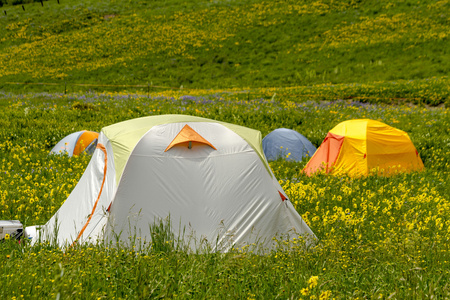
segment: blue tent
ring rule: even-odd
[[[279,128],[269,133],[262,141],[263,150],[267,160],[277,160],[279,157],[289,161],[301,161],[304,156],[312,157],[316,150],[316,148],[306,137],[294,130],[283,128]]]

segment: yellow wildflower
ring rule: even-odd
[[[320,294],[319,299],[321,300],[325,300],[329,299],[329,298],[331,295],[331,291],[327,290],[328,291],[324,291]]]
[[[311,276],[311,277],[308,281],[309,288],[311,288],[311,289],[315,287],[316,285],[317,287],[318,280],[318,276]]]
[[[305,296],[309,294],[309,289],[307,288],[302,288],[304,289],[300,289],[302,290],[300,291],[303,296]]]

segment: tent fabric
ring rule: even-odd
[[[185,125],[183,128],[165,150],[166,151],[170,150],[171,148],[175,146],[184,145],[190,148],[190,146],[191,148],[193,143],[196,144],[203,144],[208,145],[212,148],[216,150],[217,150],[211,143],[206,140],[191,128],[189,125]]]
[[[261,135],[260,131],[233,124],[212,120],[204,118],[186,115],[180,115],[173,114],[169,115],[162,115],[139,118],[117,123],[103,128],[102,131],[112,141],[114,148],[114,153],[116,164],[116,180],[119,181],[121,174],[131,152],[142,136],[151,128],[156,125],[181,122],[213,122],[218,123],[232,130],[241,136],[254,150],[265,164],[267,170],[270,171],[270,168],[265,158],[261,145]]]
[[[316,172],[322,169],[327,173],[329,173],[333,164],[335,163],[340,152],[344,139],[344,137],[339,135],[333,134],[329,132],[323,142],[319,148],[315,153],[313,157],[317,161],[323,163],[316,164],[304,169],[307,175],[311,175]]]
[[[293,129],[279,128],[271,132],[266,136],[264,138],[262,142],[263,150],[268,161],[276,160],[281,158],[290,161],[300,161],[307,156],[312,157],[316,150],[316,147],[305,137]]]
[[[364,176],[373,173],[381,175],[388,175],[403,172],[418,171],[423,170],[424,166],[417,151],[407,133],[378,121],[367,119],[359,119],[341,122],[329,132],[316,153],[307,164],[304,169],[306,175],[312,175],[319,172],[323,172],[335,175]]]
[[[68,135],[61,140],[54,146],[50,152],[50,154],[66,154],[69,156],[75,156],[79,155],[84,152],[91,154],[94,152],[98,137],[99,133],[91,131],[83,130]]]
[[[208,241],[215,251],[228,251],[232,248],[257,243],[264,248],[269,249],[275,246],[272,238],[279,235],[289,238],[304,235],[314,239],[314,234],[297,212],[261,156],[262,151],[260,133],[252,129],[207,119],[180,115],[147,117],[123,122],[103,128],[99,136],[98,146],[85,172],[68,198],[55,215],[42,227],[41,236],[44,240],[55,241],[62,247],[76,242],[81,243],[104,241],[130,245],[130,236],[139,237],[141,242],[151,240],[150,223],[170,217],[174,234],[179,237],[185,232],[191,239],[187,242],[193,250],[199,241]],[[181,132],[188,126],[190,134],[195,131],[194,138],[201,137],[213,146],[203,143],[196,143],[190,148],[185,145],[177,146],[165,151]]]
[[[74,147],[73,151],[73,155],[79,155],[85,151],[85,150],[90,149],[89,146],[95,144],[98,138],[98,134],[97,132],[89,131],[83,131],[79,137]],[[93,151],[92,149],[91,154]]]
[[[74,243],[79,240],[82,235],[89,224],[92,217],[95,213],[96,208],[101,196],[105,182],[105,178],[107,171],[107,156],[106,149],[102,144],[98,144],[97,147],[99,149],[104,153],[104,157],[105,161],[104,166],[102,183],[100,187],[99,193],[97,198],[95,202],[94,203],[91,214],[89,214],[88,218],[85,224],[79,233]],[[107,210],[108,212],[109,210],[109,206]]]

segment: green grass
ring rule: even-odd
[[[71,158],[48,156],[48,152],[59,139],[73,131],[82,129],[99,130],[104,126],[128,119],[156,114],[180,113],[200,116],[242,125],[260,130],[264,135],[281,126],[298,130],[318,147],[328,131],[341,121],[358,118],[376,119],[408,132],[425,164],[425,172],[400,175],[386,178],[377,176],[355,178],[324,176],[307,177],[300,173],[307,160],[297,163],[278,161],[269,164],[295,207],[319,239],[316,247],[305,251],[301,241],[283,246],[280,250],[263,255],[256,255],[243,248],[226,254],[215,253],[191,254],[176,247],[173,237],[163,224],[153,225],[155,241],[153,248],[138,252],[131,249],[101,245],[81,245],[66,251],[45,244],[31,247],[11,241],[0,244],[0,286],[0,297],[33,299],[54,298],[96,299],[101,298],[245,298],[254,299],[327,297],[339,299],[378,298],[404,299],[417,298],[448,298],[450,293],[447,283],[450,279],[450,253],[448,248],[450,213],[449,183],[450,179],[450,129],[448,108],[363,103],[354,100],[326,101],[294,101],[301,90],[278,89],[255,89],[250,93],[223,91],[170,91],[148,95],[83,93],[77,94],[0,94],[0,219],[19,219],[26,225],[43,224],[53,215],[74,187],[89,162],[89,155]],[[323,87],[310,88],[310,93],[320,95]]]
[[[305,86],[321,84],[363,83],[386,82],[402,80],[419,80],[449,76],[450,64],[448,59],[450,44],[449,36],[448,1],[305,1],[119,1],[115,0],[87,1],[62,1],[58,5],[56,1],[45,1],[43,8],[39,2],[24,5],[25,11],[19,6],[3,6],[8,15],[0,15],[0,25],[5,29],[0,32],[0,88],[7,90],[61,91],[61,86],[10,85],[5,82],[88,84],[131,85],[202,88]],[[123,87],[89,87],[96,90],[119,89]]]
[[[318,147],[328,131],[342,121],[359,118],[376,119],[409,133],[425,165],[425,172],[385,177],[374,176],[358,178],[324,176],[306,177],[301,171],[308,159],[297,163],[278,161],[269,164],[296,209],[318,237],[317,246],[305,250],[302,240],[293,242],[265,255],[255,255],[245,248],[224,254],[207,252],[191,254],[178,247],[175,238],[163,223],[153,224],[153,247],[141,251],[107,245],[79,245],[66,251],[47,244],[30,247],[10,240],[0,243],[0,299],[141,299],[145,298],[272,299],[406,299],[449,298],[450,157],[449,76],[449,1],[433,1],[309,1],[179,1],[59,0],[52,0],[15,6],[3,5],[0,16],[0,123],[0,219],[19,219],[25,226],[45,223],[56,212],[75,186],[89,162],[90,156],[68,157],[47,156],[50,149],[67,134],[84,129],[99,131],[102,127],[131,118],[163,114],[189,114],[237,124],[260,130],[264,135],[279,127],[296,129]]]

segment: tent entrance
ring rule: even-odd
[[[340,150],[344,141],[344,136],[328,133],[322,144],[308,163],[304,169],[307,175],[309,176],[315,173],[323,170],[327,173],[330,173],[333,166],[339,156]]]

